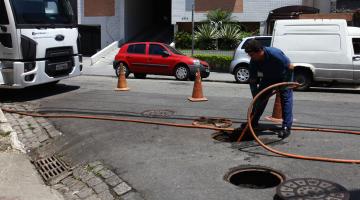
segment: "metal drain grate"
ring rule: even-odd
[[[55,184],[60,180],[64,178],[70,174],[71,173],[69,169],[71,168],[67,166],[67,165],[55,156],[51,156],[51,157],[40,159],[34,162],[35,166],[41,175],[47,183],[51,185]]]

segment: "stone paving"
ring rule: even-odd
[[[75,167],[70,175],[51,186],[62,194],[66,200],[137,200],[144,200],[140,193],[138,192],[122,179],[107,167],[100,161],[96,161],[90,163]],[[27,153],[31,152],[46,145],[50,141],[63,134],[58,130],[44,118],[40,117],[33,117],[14,114],[4,112],[5,116],[12,127],[17,134],[19,140],[24,146]],[[36,110],[37,106],[28,104],[16,103],[4,103],[0,105],[2,108],[13,109],[19,111],[32,111]],[[2,148],[7,148],[7,145]]]

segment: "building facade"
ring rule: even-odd
[[[194,21],[198,22],[206,19],[206,15],[207,11],[219,8],[225,9],[231,11],[235,20],[245,23],[252,23],[260,29],[260,34],[266,25],[266,20],[270,11],[280,7],[296,5],[302,5],[319,8],[321,12],[326,13],[330,12],[331,6],[331,0],[269,0],[265,1],[261,0],[221,0],[217,1],[211,0],[77,0],[77,13],[79,25],[100,27],[101,49],[115,41],[120,41],[124,42],[132,39],[139,35],[157,31],[151,27],[155,27],[166,26],[171,26],[175,32],[182,23],[190,23],[192,14],[192,6],[194,2],[195,8]]]

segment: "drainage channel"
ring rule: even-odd
[[[36,168],[47,184],[51,185],[55,184],[60,180],[66,177],[70,174],[71,174],[70,167],[63,162],[55,156],[50,156],[50,157],[39,159],[33,162]]]
[[[244,188],[257,189],[263,189],[275,187],[282,183],[285,179],[285,175],[273,169],[267,167],[259,166],[251,166],[245,165],[247,166],[241,166],[230,169],[230,171],[224,176],[224,180],[227,181],[236,186]]]
[[[175,114],[175,111],[169,110],[146,110],[141,113],[141,115],[145,117],[156,118],[166,118],[171,116]]]

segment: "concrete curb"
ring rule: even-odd
[[[14,131],[5,116],[0,107],[0,133],[10,133],[10,139],[12,148],[17,150],[23,153],[27,153],[26,152],[23,142],[22,144],[18,138],[17,134],[18,133]]]

